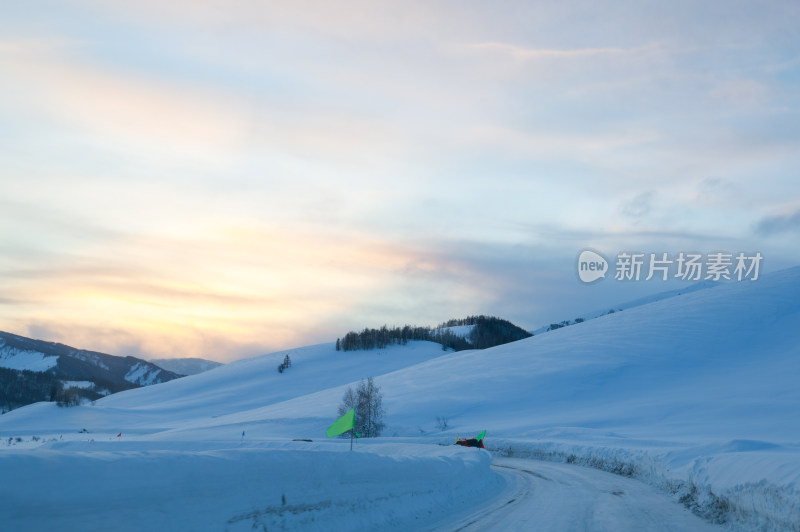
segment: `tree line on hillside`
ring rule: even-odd
[[[457,351],[469,349],[483,349],[530,337],[530,333],[508,321],[497,317],[480,315],[459,319],[452,319],[434,328],[413,326],[408,325],[390,328],[385,325],[378,329],[365,328],[362,332],[349,332],[342,338],[336,340],[336,349],[345,351],[379,349],[392,345],[406,345],[409,340],[425,340],[441,344],[443,348]],[[449,328],[457,326],[470,326],[474,326],[470,333],[466,338],[453,333]]]
[[[532,334],[508,321],[497,317],[480,315],[468,317],[460,320],[450,320],[439,327],[450,327],[468,325],[475,325],[469,336],[471,348],[476,349],[483,349],[527,338],[532,336]]]
[[[3,413],[28,404],[43,401],[55,402],[60,406],[76,406],[83,400],[95,400],[103,396],[90,389],[84,389],[73,387],[65,387],[63,382],[48,372],[35,372],[27,370],[17,370],[5,368],[0,368],[0,409]]]

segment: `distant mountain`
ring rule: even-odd
[[[130,356],[120,357],[102,353],[78,349],[63,344],[32,339],[0,331],[0,408],[4,411],[40,401],[55,401],[62,405],[78,404],[84,399],[94,400],[106,395],[129,389],[165,382],[178,378],[183,375],[162,368],[150,362]]]
[[[158,366],[174,373],[187,376],[202,373],[220,366],[224,364],[215,361],[199,358],[167,358],[165,359],[151,359],[150,362]]]
[[[420,340],[436,342],[442,345],[444,349],[452,349],[456,351],[472,349],[484,349],[530,337],[532,334],[506,320],[497,317],[480,315],[459,319],[451,319],[435,328],[411,326],[389,328],[385,325],[379,329],[365,329],[360,332],[351,331],[336,342],[336,349],[343,351],[381,349],[393,344],[405,345],[409,340]]]

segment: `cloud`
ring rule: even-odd
[[[751,109],[762,105],[770,101],[770,91],[768,85],[763,82],[752,79],[739,79],[719,82],[711,91],[711,98],[722,100],[731,105],[747,109]]]
[[[697,187],[695,195],[695,200],[706,205],[723,205],[733,200],[737,200],[741,192],[736,184],[727,179],[715,177],[711,177],[701,180]]]
[[[37,302],[33,300],[28,300],[19,298],[15,298],[3,296],[0,296],[0,306],[7,305],[13,307],[18,307],[25,304],[34,304]]]
[[[609,47],[591,48],[559,49],[527,48],[503,42],[484,42],[461,45],[461,49],[482,52],[491,52],[511,57],[517,60],[554,59],[577,59],[590,58],[601,55],[614,55],[634,53],[638,51],[651,48],[652,45],[634,48],[621,48]]]
[[[0,70],[3,74],[5,84],[15,87],[24,98],[17,101],[18,105],[59,118],[96,135],[113,135],[153,144],[168,142],[172,149],[185,150],[195,144],[201,145],[204,150],[227,148],[240,144],[249,123],[243,109],[214,93],[194,86],[172,83],[79,59],[81,47],[70,41],[54,41],[50,39],[0,43]]]
[[[27,328],[38,334],[57,331],[47,339],[76,343],[96,328],[101,348],[107,351],[170,356],[177,353],[202,355],[206,345],[229,345],[240,356],[244,346],[259,346],[262,352],[310,342],[330,340],[345,332],[346,323],[362,322],[366,319],[391,321],[391,316],[434,316],[432,309],[457,308],[483,299],[486,282],[477,282],[469,266],[420,244],[397,242],[362,233],[306,227],[277,229],[255,222],[248,225],[229,225],[182,238],[151,235],[129,235],[104,244],[51,255],[48,261],[5,268],[0,286],[10,301],[38,301],[34,304],[0,306],[0,320],[19,329]],[[84,334],[71,340],[68,331]],[[233,356],[214,353],[216,359]],[[375,313],[378,300],[383,311]]]
[[[0,45],[0,105],[6,133],[0,152],[3,197],[0,242],[0,321],[24,333],[26,324],[45,324],[68,341],[71,330],[90,346],[93,329],[105,350],[171,355],[230,349],[232,357],[334,338],[352,328],[413,320],[428,324],[463,313],[495,313],[535,325],[554,318],[548,308],[576,308],[607,289],[576,289],[573,264],[578,249],[665,251],[677,248],[742,249],[728,234],[747,234],[753,210],[792,197],[797,159],[796,93],[784,74],[797,65],[792,46],[772,35],[795,35],[789,13],[752,7],[721,18],[717,8],[706,11],[573,3],[466,4],[345,2],[166,1],[116,2],[77,0],[72,10],[41,13],[23,6],[0,22],[8,36]],[[758,234],[794,231],[796,213],[763,218]]]
[[[373,42],[405,37],[410,32],[418,35],[435,34],[442,31],[443,23],[452,21],[452,14],[428,2],[411,2],[400,4],[362,0],[347,0],[334,4],[317,0],[301,0],[285,3],[263,2],[259,0],[242,0],[234,2],[221,2],[217,0],[175,0],[168,2],[145,0],[134,3],[97,0],[81,0],[82,3],[125,19],[136,18],[150,25],[161,24],[174,28],[212,31],[216,34],[235,34],[247,30],[252,33],[266,31],[276,34],[286,33],[319,35],[348,40],[368,39]]]
[[[786,233],[800,232],[800,208],[794,212],[782,215],[774,215],[761,218],[756,225],[756,232],[762,235],[769,236]]]
[[[13,183],[4,184],[10,193],[9,197],[0,198],[0,212],[9,219],[13,219],[17,225],[14,231],[9,232],[8,236],[22,229],[31,232],[39,232],[66,237],[75,237],[83,241],[104,242],[111,241],[126,236],[124,232],[96,222],[88,212],[75,212],[66,205],[55,205],[48,203],[51,198],[43,197],[42,192],[42,187],[31,193],[29,199],[23,200],[23,192],[30,192],[28,183]],[[4,230],[0,229],[0,235]]]
[[[594,158],[608,155],[615,150],[651,143],[658,139],[658,135],[655,131],[643,128],[619,127],[594,134],[575,132],[562,132],[545,128],[539,129],[536,125],[525,128],[513,128],[500,125],[480,124],[454,133],[467,145],[491,149],[532,158],[562,158],[566,157],[583,159],[587,157]]]
[[[178,358],[197,356],[224,362],[230,362],[237,359],[265,354],[266,344],[257,342],[250,343],[237,340],[213,331],[207,331],[200,329],[185,329],[182,335],[176,335],[170,332],[160,332],[144,334],[140,330],[94,323],[94,324],[42,318],[19,327],[15,333],[37,339],[62,343],[78,349],[83,349],[111,354],[117,356],[133,356],[146,359],[164,357],[174,357]]]
[[[639,220],[649,215],[653,209],[653,202],[656,196],[655,191],[646,191],[638,194],[634,197],[621,203],[619,207],[619,212],[623,215],[627,217]]]
[[[691,243],[705,245],[714,242],[730,242],[737,239],[722,234],[676,229],[663,229],[656,227],[649,229],[636,227],[630,224],[616,225],[609,223],[602,223],[598,227],[586,226],[571,226],[554,223],[537,223],[527,224],[517,224],[521,230],[528,233],[539,242],[549,243],[558,242],[562,251],[567,249],[572,253],[586,247],[596,247],[601,250],[632,249],[644,244],[662,246],[681,246]]]

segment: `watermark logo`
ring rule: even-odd
[[[763,257],[760,252],[749,255],[741,252],[737,254],[720,252],[704,254],[681,252],[672,256],[667,253],[647,253],[621,252],[616,256],[614,278],[618,281],[648,281],[655,278],[663,280],[674,279],[693,281],[709,280],[715,282],[725,280],[729,281],[758,280],[759,270]],[[603,256],[592,250],[585,250],[580,253],[578,261],[578,276],[583,283],[590,283],[605,277],[609,269],[608,263]]]
[[[585,283],[590,283],[605,277],[608,270],[608,263],[602,255],[591,250],[585,250],[580,253],[578,260],[578,274],[581,281]]]

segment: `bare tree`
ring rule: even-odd
[[[355,391],[349,386],[343,396],[342,401],[338,409],[338,415],[343,415],[351,408],[355,409],[355,430],[360,437],[378,437],[385,427],[383,420],[385,411],[382,405],[382,394],[379,386],[375,384],[374,380],[371,376],[366,381],[362,380]]]
[[[361,381],[357,391],[358,407],[357,414],[360,413],[361,421],[360,425],[361,429],[360,434],[365,437],[375,437],[379,436],[385,426],[383,419],[385,412],[382,405],[382,394],[379,386],[375,384],[374,379],[371,377],[365,381]]]
[[[342,401],[338,409],[338,415],[341,416],[351,409],[357,408],[357,398],[356,394],[352,388],[348,387],[343,396]]]

